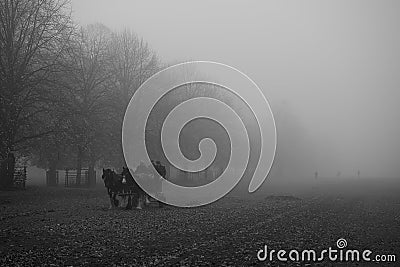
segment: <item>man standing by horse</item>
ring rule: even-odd
[[[124,167],[123,169],[122,176],[126,179],[128,188],[132,190],[135,196],[135,203],[137,203],[136,209],[142,209],[143,204],[143,200],[146,194],[143,190],[137,183],[135,179],[133,177],[129,169],[130,168]],[[137,174],[137,170],[136,169],[135,174]]]
[[[160,176],[165,179],[166,179],[166,170],[165,166],[162,165],[160,161],[158,161],[154,162],[156,163],[152,162],[154,167],[156,171],[154,178],[157,179],[159,182],[159,186],[158,193],[160,193],[162,197],[162,187],[163,182],[161,178],[159,179],[156,178],[159,178]],[[163,202],[159,201],[159,205],[160,207],[164,207],[165,205]],[[163,198],[165,199],[164,196]]]
[[[150,187],[154,189],[154,193],[161,193],[162,189],[162,181],[159,176],[166,177],[166,171],[165,167],[161,165],[160,161],[154,162],[152,161],[154,168],[150,166],[147,167],[143,162],[138,166],[134,172],[129,170],[130,169],[124,166],[121,174],[116,173],[110,169],[103,169],[103,176],[102,176],[110,198],[110,208],[119,206],[119,202],[116,196],[122,196],[124,200],[128,196],[128,203],[125,209],[131,209],[134,203],[137,209],[142,209],[144,204],[148,204],[151,202],[148,197],[147,193],[142,189],[136,181],[133,175],[140,179],[144,179],[149,183]],[[158,203],[162,206],[162,203]]]

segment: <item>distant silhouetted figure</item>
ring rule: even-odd
[[[341,172],[339,170],[337,173],[337,177],[340,177],[341,176]]]
[[[315,175],[315,180],[319,179],[318,178],[318,172],[316,170]]]

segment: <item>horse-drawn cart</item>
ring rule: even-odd
[[[142,208],[142,206],[164,206],[161,202],[165,199],[162,192],[162,186],[163,180],[161,176],[148,173],[139,172],[131,172],[128,168],[124,168],[121,174],[116,173],[114,170],[108,169],[103,169],[103,174],[102,176],[110,198],[110,208],[119,206],[120,202],[116,197],[121,197],[123,201],[128,201],[126,208],[129,209],[135,206],[138,208]]]
[[[164,200],[165,198],[163,194],[162,179],[161,177],[157,175],[141,173],[142,174],[136,174],[135,178],[138,180],[139,184],[145,184],[147,189],[150,189],[147,195],[145,204],[150,206],[154,205],[158,205],[160,204],[158,200],[156,199]]]

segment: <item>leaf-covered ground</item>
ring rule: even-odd
[[[256,253],[266,245],[271,249],[301,250],[312,249],[319,251],[329,247],[336,248],[336,239],[345,238],[348,243],[348,249],[371,250],[375,254],[397,254],[397,263],[390,263],[389,266],[396,266],[400,260],[400,200],[395,198],[362,198],[312,197],[299,199],[281,197],[252,200],[228,197],[206,207],[187,209],[170,207],[127,210],[122,209],[108,210],[109,202],[104,189],[74,189],[29,187],[24,191],[0,191],[0,266],[100,266],[231,266],[278,265],[282,262],[258,261]],[[290,265],[329,265],[334,263],[327,260],[319,263],[289,261]],[[367,264],[359,263],[362,267]]]

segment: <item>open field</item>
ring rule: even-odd
[[[78,189],[48,188],[31,186],[24,191],[0,191],[0,266],[18,265],[23,266],[93,265],[162,266],[204,266],[215,265],[230,266],[269,265],[268,261],[260,263],[257,258],[257,251],[267,245],[271,249],[301,250],[310,249],[320,251],[329,247],[336,248],[336,241],[340,238],[347,239],[348,249],[371,250],[374,254],[396,254],[397,263],[385,263],[394,267],[399,262],[400,234],[400,197],[390,196],[312,196],[299,198],[260,198],[247,200],[233,197],[226,197],[214,204],[199,208],[187,209],[169,207],[127,211],[122,209],[108,210],[109,204],[105,189]],[[328,265],[333,263],[326,260],[317,265]],[[291,265],[304,265],[304,263],[290,262]]]

